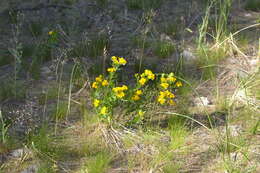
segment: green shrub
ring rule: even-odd
[[[245,5],[245,9],[248,10],[256,11],[260,11],[260,1],[258,0],[247,0]]]

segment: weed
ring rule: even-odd
[[[160,41],[156,43],[155,46],[154,51],[155,55],[156,55],[161,58],[166,58],[170,56],[175,50],[175,46],[171,43],[162,41]]]
[[[76,0],[64,0],[64,3],[67,5],[72,5],[76,3],[78,1]]]
[[[98,153],[93,157],[88,160],[84,169],[83,170],[89,173],[104,173],[108,170],[110,162],[111,162],[112,156],[111,158],[111,153],[110,153],[103,151]]]
[[[128,0],[126,1],[127,5],[127,7],[130,9],[134,9],[132,10],[138,9],[147,10],[159,8],[162,5],[163,1],[164,0]]]

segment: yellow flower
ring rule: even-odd
[[[174,94],[167,90],[166,89],[165,93],[168,98],[174,98],[176,96]]]
[[[118,87],[116,87],[112,89],[114,92],[117,92],[121,89]]]
[[[55,31],[50,31],[49,30],[48,35],[52,35],[54,32]]]
[[[143,117],[143,116],[145,112],[141,110],[139,110],[138,113],[139,116]]]
[[[166,99],[162,97],[159,96],[157,99],[158,102],[163,105],[166,101]]]
[[[147,77],[149,79],[154,80],[155,78],[155,76],[151,70],[147,70],[147,68],[144,73]]]
[[[109,84],[107,80],[103,80],[102,85],[103,86],[107,86]]]
[[[147,79],[145,78],[141,78],[139,81],[139,83],[143,86],[147,81]]]
[[[161,77],[160,79],[162,83],[168,82],[167,81],[167,79],[165,77]]]
[[[160,97],[165,97],[166,95],[166,93],[162,91],[160,91]]]
[[[107,107],[105,106],[101,108],[100,113],[102,115],[106,115],[107,113]]]
[[[119,92],[117,92],[116,95],[117,97],[122,98],[125,96],[125,93],[121,91]]]
[[[167,89],[169,86],[169,84],[167,83],[161,83],[160,86],[165,89]]]
[[[98,87],[98,83],[97,82],[93,82],[92,84],[92,88],[93,88],[97,89]]]
[[[141,75],[137,73],[133,76],[135,76],[135,78],[137,78]]]
[[[142,90],[138,90],[134,93],[139,96],[140,95],[142,94]]]
[[[119,58],[118,60],[119,64],[124,65],[128,62],[123,58]]]
[[[171,99],[171,100],[168,101],[169,105],[176,106],[176,102],[175,101]]]
[[[111,59],[114,64],[119,64],[118,58],[116,56],[112,56]]]
[[[98,77],[97,76],[95,80],[98,82],[102,82],[103,78],[102,74],[101,76],[100,74]]]
[[[128,90],[128,87],[125,85],[124,85],[120,88],[123,90]]]
[[[176,86],[179,87],[183,86],[182,85],[182,84],[179,80],[177,83],[176,81]]]
[[[113,67],[109,68],[108,67],[107,71],[113,73],[111,72],[115,72],[117,70]]]
[[[93,105],[95,106],[93,107],[98,107],[100,103],[100,100],[96,99],[94,99]]]
[[[140,96],[138,95],[134,95],[131,99],[135,101],[140,100]]]
[[[174,82],[176,81],[176,78],[172,76],[169,76],[167,79],[167,81]]]

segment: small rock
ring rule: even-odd
[[[196,106],[207,106],[211,103],[210,102],[207,97],[196,97],[193,102]]]
[[[13,158],[18,158],[22,157],[26,154],[30,154],[31,152],[29,149],[25,148],[22,148],[14,150],[8,155]]]
[[[229,125],[228,128],[228,130],[231,136],[235,137],[240,135],[242,131],[242,127],[239,125]],[[226,129],[225,128],[227,127],[223,127],[222,134],[225,134],[226,133]]]
[[[196,58],[193,53],[187,50],[185,50],[182,52],[182,56],[184,60],[184,63],[189,63],[195,60]]]
[[[41,72],[44,74],[48,74],[52,72],[51,71],[48,67],[45,66],[41,68]]]
[[[169,36],[165,34],[161,34],[160,36],[160,40],[163,41],[170,42],[171,44],[172,40]]]
[[[38,170],[38,166],[36,165],[30,165],[30,166],[21,172],[19,173],[36,173]]]
[[[238,160],[238,162],[242,160],[243,159],[243,155],[240,153],[236,152],[234,153],[230,153],[231,159],[235,162],[237,162]]]

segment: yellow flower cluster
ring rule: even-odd
[[[113,72],[117,71],[116,70],[116,68],[112,67],[110,68],[108,68],[107,71],[112,73]]]
[[[54,30],[53,32],[52,30],[48,32],[48,35],[53,35],[54,34]]]
[[[99,76],[95,78],[95,82],[92,83],[92,88],[98,89],[97,88],[100,86],[98,85],[105,86],[109,85],[108,81],[102,78],[104,77],[101,75],[99,75]]]
[[[128,90],[128,87],[125,85],[124,85],[120,87],[116,87],[112,89],[114,93],[115,93],[117,97],[122,98],[125,96],[125,92],[124,91]]]
[[[175,103],[173,99],[174,97],[175,99],[175,95],[169,91],[167,90],[165,91],[161,91],[157,99],[158,102],[162,105],[166,103],[166,102],[171,105],[175,105]]]
[[[127,62],[124,58],[120,57],[112,56],[111,59],[114,64],[119,65],[125,65]]]
[[[101,116],[102,115],[106,115],[108,112],[108,108],[105,106],[103,106],[100,111]]]
[[[145,72],[141,74],[141,79],[138,80],[140,81],[138,81],[141,86],[145,85],[148,80],[154,80],[155,78],[155,74],[152,74],[154,73],[150,70],[145,69],[147,70],[143,71]]]
[[[94,107],[98,107],[100,104],[100,100],[96,99],[94,99],[93,103]]]
[[[163,75],[160,79],[160,83],[161,81],[160,86],[164,89],[168,89],[168,88],[170,84],[174,84],[175,82],[175,87],[181,87],[182,85],[181,81],[178,81],[176,82],[177,79],[175,78],[173,73],[171,73],[166,77]]]
[[[140,95],[142,95],[142,90],[136,90],[135,94],[133,95],[131,99],[134,101],[136,101],[140,100]]]

